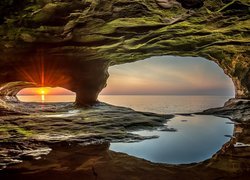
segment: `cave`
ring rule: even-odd
[[[32,164],[26,163],[21,164],[19,169],[11,168],[5,171],[0,171],[2,179],[10,179],[13,174],[14,179],[20,179],[20,173],[25,179],[52,179],[58,178],[67,179],[83,177],[87,179],[98,178],[110,179],[120,177],[124,179],[145,177],[151,179],[160,175],[159,179],[182,179],[193,178],[208,179],[212,177],[216,179],[247,179],[249,174],[250,120],[250,55],[249,22],[250,16],[249,9],[250,5],[249,0],[122,0],[103,1],[99,0],[32,0],[14,1],[2,0],[0,4],[0,114],[1,151],[4,162],[13,163],[20,162],[20,156],[27,160],[32,156],[30,150],[47,154],[52,148],[51,159],[41,160],[41,164],[52,161],[60,162],[57,157],[71,161],[71,157],[79,160],[74,162],[74,166],[66,168],[69,161],[61,162],[65,164],[53,164],[54,169],[41,168],[39,172],[31,172],[29,168],[40,169],[36,162]],[[109,144],[95,145],[86,148],[75,143],[88,143],[93,139],[99,142],[102,137],[106,140],[117,139],[140,141],[143,137],[133,136],[127,132],[136,127],[151,128],[162,125],[166,119],[171,119],[175,115],[162,115],[151,113],[137,112],[128,108],[111,106],[97,101],[98,95],[107,85],[109,67],[121,64],[130,63],[152,57],[168,55],[187,57],[200,57],[214,62],[231,78],[235,88],[235,98],[225,103],[224,107],[213,108],[199,113],[203,115],[213,115],[230,118],[235,125],[234,134],[228,143],[224,144],[220,151],[210,159],[201,163],[177,166],[155,164],[124,155],[108,151]],[[37,87],[61,87],[76,93],[75,103],[61,107],[48,106],[41,110],[35,108],[34,104],[24,105],[16,100],[16,96],[21,89]],[[75,152],[78,156],[71,156],[70,152]],[[79,163],[82,158],[87,165]],[[26,167],[28,173],[22,172]],[[71,135],[79,135],[76,139]],[[106,127],[107,133],[102,132]],[[47,178],[46,173],[52,175]],[[98,163],[95,167],[92,162]]]
[[[215,2],[208,0],[204,2],[198,1],[180,1],[182,6],[172,2],[170,9],[162,6],[163,1],[131,2],[120,1],[116,3],[105,2],[100,6],[100,1],[87,2],[83,1],[63,2],[35,2],[35,9],[16,10],[16,15],[6,15],[8,21],[2,24],[0,30],[1,41],[0,46],[1,55],[0,60],[0,96],[14,96],[21,88],[33,86],[47,86],[54,87],[59,86],[70,90],[76,93],[76,104],[95,104],[99,92],[105,87],[108,76],[107,70],[109,66],[140,60],[154,56],[165,55],[172,55],[202,57],[217,63],[232,80],[235,86],[235,98],[250,99],[250,78],[249,61],[248,20],[249,15],[245,7],[237,10],[238,15],[233,13],[235,6],[249,7],[245,1],[230,2]],[[42,83],[42,71],[46,77]],[[235,22],[236,17],[241,24]],[[27,7],[33,4],[26,3]],[[81,8],[85,10],[80,13]]]
[[[8,72],[4,72],[2,78],[0,92],[1,96],[16,96],[19,91],[25,88],[36,87],[61,87],[69,90],[76,93],[76,102],[83,105],[95,103],[98,95],[101,90],[105,87],[108,76],[107,70],[108,64],[106,61],[97,60],[95,61],[88,61],[74,60],[72,63],[72,60],[64,56],[49,56],[39,50],[39,52],[34,54],[16,57],[14,61],[18,58],[20,60],[17,62],[12,62],[9,58],[10,64],[6,65],[1,69],[5,69]]]
[[[94,57],[89,57],[84,54],[78,57],[69,57],[67,55],[49,55],[48,49],[42,51],[43,53],[39,50],[39,53],[25,54],[26,55],[19,54],[16,56],[7,56],[2,62],[8,61],[8,63],[1,63],[1,70],[2,68],[0,79],[1,83],[0,94],[2,96],[16,96],[19,91],[24,88],[31,87],[49,86],[50,87],[62,87],[76,93],[76,103],[80,105],[85,105],[97,103],[97,98],[99,94],[106,85],[107,78],[109,77],[108,72],[108,67],[117,63],[112,60],[96,59],[89,60]],[[248,57],[238,56],[232,60],[232,64],[237,68],[232,70],[228,67],[220,64],[221,61],[215,61],[233,81],[235,88],[235,97],[249,99],[248,83],[249,73],[245,63],[248,63]],[[238,67],[243,69],[237,69]],[[128,52],[126,56],[130,53]]]
[[[224,105],[224,103],[235,96],[235,89],[232,81],[217,64],[204,58],[196,57],[164,56],[157,56],[130,63],[117,65],[109,67],[109,77],[107,81],[107,86],[103,89],[98,97],[99,101],[118,106],[128,107],[138,111],[151,111],[157,113],[179,113],[196,112],[215,107],[220,107]],[[153,106],[154,98],[158,100],[154,103],[156,104],[160,102],[161,106],[159,106],[157,111],[150,107],[149,105]],[[201,102],[198,109],[191,110],[192,102],[196,102]]]

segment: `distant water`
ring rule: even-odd
[[[157,130],[150,131],[146,130],[131,132],[133,133],[145,136],[159,136],[159,138],[146,140],[133,143],[111,143],[110,149],[114,151],[123,152],[133,156],[146,159],[153,162],[176,164],[182,164],[202,161],[208,159],[214,154],[228,141],[233,133],[234,125],[229,123],[230,119],[211,116],[200,115],[186,116],[177,115],[166,124],[167,127],[177,129],[177,132],[172,132]],[[198,112],[210,108],[222,106],[231,97],[227,96],[135,96],[125,95],[121,96],[113,95],[100,95],[98,99],[101,101],[114,105],[128,107],[138,111],[144,111],[164,114],[183,113],[189,113]],[[41,102],[45,103],[56,102],[74,102],[76,96],[71,96],[67,95],[61,96],[46,95],[45,97],[41,96],[18,96],[19,100],[26,102]]]
[[[18,95],[17,97],[20,101],[25,102],[41,102],[46,103],[63,102],[74,102],[75,100],[75,95]]]
[[[128,107],[138,111],[147,111],[151,112],[167,114],[178,113],[186,113],[199,112],[210,108],[223,106],[226,101],[233,97],[227,96],[161,96],[129,95],[100,95],[98,100],[114,105]]]
[[[162,96],[132,95],[99,95],[98,100],[104,102],[114,105],[119,106],[129,107],[135,110],[140,111],[145,111],[159,113],[167,114],[178,113],[189,113],[202,111],[210,108],[223,106],[226,101],[233,97],[227,96],[166,96],[168,95]],[[61,102],[75,102],[75,95],[18,95],[18,99],[23,102],[42,102],[46,103]]]
[[[213,154],[220,150],[224,143],[230,140],[230,137],[233,133],[234,125],[229,123],[230,119],[211,116],[200,115],[186,116],[181,116],[179,115],[167,122],[166,127],[177,129],[177,132],[172,132],[156,130],[152,131],[145,130],[133,132],[131,133],[147,136],[159,136],[159,138],[146,140],[134,143],[111,143],[110,149],[114,151],[126,153],[130,155],[145,159],[153,162],[175,164],[184,164],[204,161],[205,160],[211,158]],[[138,111],[146,111],[165,114],[180,113],[188,113],[199,112],[210,108],[223,106],[226,101],[233,97],[225,96],[111,96],[104,95],[99,96],[99,100],[115,105],[129,107]]]

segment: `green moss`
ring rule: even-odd
[[[51,18],[51,14],[41,11],[42,12],[37,13],[33,18],[32,20],[37,23],[41,22],[45,22],[49,20]]]
[[[34,43],[48,44],[50,48],[48,52],[59,54],[63,54],[71,56],[84,57],[87,51],[91,56],[86,57],[90,60],[103,59],[112,61],[112,64],[117,64],[136,61],[152,56],[164,55],[197,56],[205,57],[216,62],[233,76],[233,57],[238,54],[249,54],[249,46],[250,40],[249,33],[250,15],[245,11],[239,11],[232,8],[229,12],[224,10],[231,4],[224,3],[220,0],[204,0],[205,6],[199,9],[187,10],[179,6],[168,9],[161,8],[155,1],[143,1],[139,0],[131,1],[91,1],[67,1],[52,3],[39,2],[28,6],[21,12],[15,16],[9,17],[0,30],[1,37],[5,38],[0,48],[9,47],[7,43],[14,42],[15,47],[19,47],[23,50],[25,45],[33,47],[32,42],[24,42],[20,35],[27,34],[35,39]],[[240,74],[242,67],[237,65],[234,75],[243,78],[244,74]],[[237,0],[245,5],[249,4],[249,0]],[[80,8],[72,7],[79,4]],[[239,59],[239,64],[244,64]]]
[[[14,28],[10,29],[7,33],[7,36],[9,40],[17,40],[19,37],[20,33],[22,29],[20,28]]]
[[[61,2],[59,3],[49,3],[44,6],[41,10],[42,11],[40,11],[34,15],[32,20],[36,23],[40,23],[49,21],[55,15],[56,15],[57,12],[60,12],[67,9],[68,4],[67,3],[63,3]]]
[[[208,10],[213,12],[217,11],[222,7],[224,6],[223,2],[220,0],[215,0],[217,1],[211,0],[207,0],[205,1],[204,2],[205,6]]]
[[[33,12],[38,10],[42,7],[38,4],[33,4],[35,5],[31,5],[25,8],[24,11],[32,11]]]
[[[16,127],[15,129],[18,133],[23,135],[27,137],[29,137],[33,135],[34,134],[30,131],[26,130],[25,129],[20,127]]]
[[[33,135],[33,132],[29,130],[24,129],[24,128],[13,125],[9,125],[5,126],[4,125],[0,127],[0,132],[6,132],[6,133],[10,131],[16,131],[17,133],[26,137],[29,137]]]
[[[116,19],[110,22],[105,24],[104,26],[100,27],[101,28],[96,30],[98,31],[95,33],[106,34],[110,34],[115,33],[116,29],[120,27],[123,28],[139,27],[154,26],[162,25],[162,23],[158,21],[160,20],[153,17],[144,17],[142,18],[122,18]]]
[[[245,78],[243,77],[245,77],[248,70],[248,68],[243,66],[239,61],[238,63],[236,63],[235,67],[234,76],[237,76],[240,80],[243,79]]]
[[[238,0],[232,0],[232,1],[228,3],[219,9],[218,8],[217,12],[221,12],[222,11],[237,1]]]

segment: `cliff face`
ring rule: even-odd
[[[232,79],[235,85],[237,98],[250,98],[250,35],[250,4],[248,0],[132,0],[90,0],[27,0],[23,1],[1,1],[0,6],[1,13],[0,26],[0,85],[0,95],[15,95],[22,87],[39,86],[62,86],[77,93],[77,102],[83,104],[95,102],[98,94],[105,87],[108,76],[107,70],[109,65],[120,64],[144,59],[148,57],[163,55],[196,56],[204,57],[217,63]]]

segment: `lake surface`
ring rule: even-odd
[[[63,102],[74,102],[76,97],[75,95],[19,95],[17,96],[20,101],[25,102],[39,102],[46,103]]]
[[[233,97],[229,96],[166,96],[168,95],[163,96],[137,95],[100,95],[98,99],[101,101],[114,105],[128,107],[138,111],[142,111],[160,113],[166,114],[181,113],[188,113],[199,112],[210,108],[219,107],[223,106],[226,101]]]
[[[111,143],[110,149],[114,151],[126,153],[130,155],[145,159],[153,162],[175,164],[183,164],[203,161],[213,156],[226,142],[230,140],[230,136],[233,132],[234,125],[229,123],[230,119],[212,116],[200,115],[185,116],[177,115],[165,124],[166,128],[172,128],[177,130],[176,132],[164,131],[160,129],[151,131],[147,130],[143,130],[132,132],[130,133],[138,134],[142,136],[158,136],[159,138],[150,139],[132,143],[126,143],[122,142],[116,143]],[[190,113],[199,112],[209,108],[222,106],[231,97],[227,96],[137,96],[125,95],[121,96],[107,95],[100,95],[98,100],[114,105],[128,107],[138,111],[144,111],[164,114],[183,113]],[[50,102],[72,102],[75,100],[75,96],[58,96],[48,95],[44,97],[38,96],[18,96],[19,100],[26,102],[41,102],[45,103]]]
[[[203,161],[212,157],[224,144],[230,140],[230,138],[224,135],[232,135],[234,126],[233,124],[228,124],[229,119],[212,116],[198,115],[192,116],[177,116],[166,123],[166,127],[177,129],[177,132],[159,131],[160,130],[150,131],[145,130],[133,132],[133,133],[145,136],[159,136],[159,138],[146,140],[134,143],[111,143],[110,149],[119,152],[127,153],[127,154],[145,159],[153,162],[175,164],[183,164]],[[202,111],[209,108],[222,106],[231,97],[227,96],[113,96],[104,95],[99,96],[99,100],[115,105],[129,107],[139,111],[146,111],[165,114],[180,113],[190,113]]]
[[[164,95],[166,96],[138,95],[99,95],[98,100],[104,102],[114,105],[118,106],[129,107],[135,110],[167,114],[180,113],[190,113],[202,111],[210,108],[223,106],[226,101],[233,96],[170,96]],[[18,95],[18,99],[23,102],[41,102],[45,103],[62,102],[75,102],[75,95]]]
[[[201,115],[196,115],[194,116],[177,116],[168,122],[167,123],[168,127],[177,129],[177,132],[159,131],[156,130],[152,131],[145,130],[133,132],[133,133],[145,136],[151,136],[156,135],[160,138],[145,140],[140,142],[132,143],[111,143],[110,149],[114,151],[126,153],[130,155],[145,159],[150,161],[159,163],[178,164],[185,164],[189,163],[200,162],[210,158],[221,148],[223,144],[224,144],[231,139],[224,135],[232,135],[234,126],[233,124],[227,124],[227,122],[231,122],[227,119],[218,117]]]

